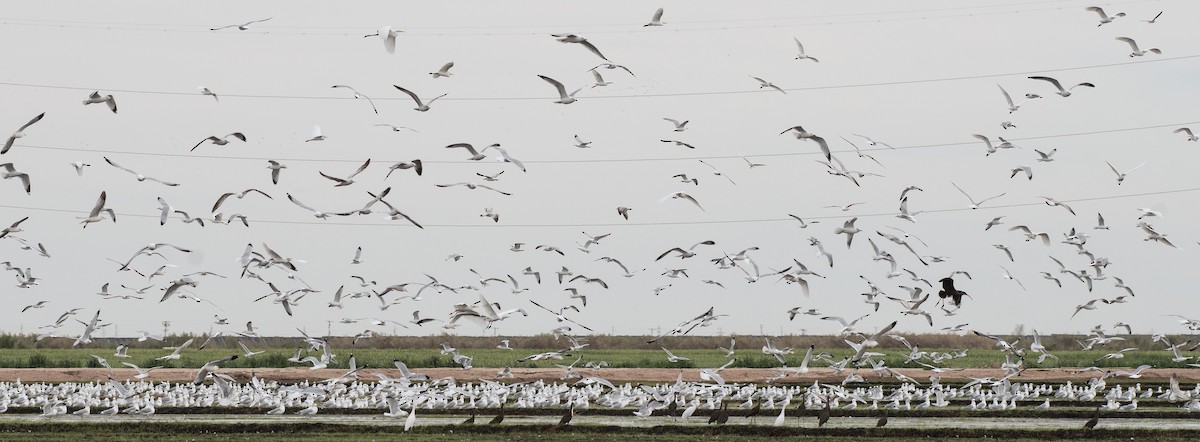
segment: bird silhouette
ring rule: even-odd
[[[951,298],[951,303],[956,307],[960,307],[962,299],[965,296],[970,297],[966,292],[955,289],[953,278],[947,277],[938,281],[942,283],[942,290],[937,294],[943,301],[947,298]]]

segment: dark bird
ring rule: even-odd
[[[503,421],[505,416],[504,413],[504,403],[502,403],[499,410],[498,414],[488,422],[488,425],[495,425],[499,424]]]
[[[944,300],[946,298],[951,298],[951,303],[957,307],[961,306],[962,297],[967,296],[971,296],[964,291],[958,290],[954,286],[954,281],[949,276],[938,281],[942,283],[942,289],[937,295]]]
[[[1097,406],[1094,413],[1092,418],[1085,422],[1083,426],[1084,429],[1094,429],[1098,422],[1100,415],[1099,409],[1101,407]]]
[[[752,424],[754,422],[756,417],[758,416],[761,410],[761,403],[756,403],[753,407],[746,411],[744,417],[750,419]]]
[[[823,409],[819,412],[818,417],[818,427],[823,427],[823,425],[827,423],[830,417],[830,401],[825,401]]]
[[[888,421],[888,414],[886,410],[885,410],[883,414],[877,422],[876,426],[879,427],[883,427],[887,425]]]
[[[460,424],[462,425],[473,425],[475,422],[477,411],[475,410],[471,410],[470,416],[465,420]]]
[[[572,419],[574,415],[574,406],[572,405],[566,413],[561,418],[557,425],[551,427],[551,430],[556,430],[560,428],[569,424]]]

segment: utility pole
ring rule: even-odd
[[[163,329],[163,338],[165,339],[168,333],[168,330],[170,325],[170,321],[162,321]]]

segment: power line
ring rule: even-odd
[[[554,224],[421,224],[427,227],[454,228],[545,228],[628,227],[676,226],[683,225],[708,225],[795,222],[795,220],[790,218],[768,218],[736,220],[646,222],[606,223]],[[251,220],[253,224],[316,225],[331,226],[396,227],[413,227],[407,223],[361,223],[273,220]],[[1160,191],[1058,200],[1064,203],[1087,202],[1184,193],[1200,191],[1200,187]],[[976,209],[966,208],[948,208],[924,210],[920,213],[941,213],[983,211],[1044,205],[1044,202],[1034,202],[989,206]],[[873,213],[813,216],[800,218],[811,220],[845,219],[851,217],[868,218],[872,217],[895,216],[898,212],[877,212]],[[75,210],[9,205],[0,205],[0,208],[74,214],[84,214],[89,212]],[[160,215],[136,214],[121,214],[120,217],[150,218],[159,219]],[[171,216],[171,218],[182,219],[179,217]]]
[[[907,14],[968,9],[973,7],[966,7],[851,14],[838,14],[804,17],[731,19],[692,21],[671,21],[672,26],[664,29],[646,30],[637,23],[545,25],[402,27],[407,30],[434,31],[423,33],[405,33],[405,37],[486,36],[519,35],[542,35],[547,31],[449,32],[437,30],[472,29],[553,29],[558,30],[583,27],[620,27],[612,30],[598,29],[589,30],[588,34],[611,34],[620,33],[717,31],[874,23],[927,20],[932,19],[1003,15],[1068,9],[1062,5],[1053,7],[974,12],[924,16],[852,19],[837,21],[816,21],[805,23],[793,23],[696,27],[681,27],[677,25],[723,23],[735,22],[803,20],[817,18]],[[198,33],[213,33],[211,25],[115,23],[18,19],[0,19],[0,25],[39,27],[156,32]],[[353,37],[360,36],[362,31],[346,32],[304,31],[275,31],[271,29],[374,29],[374,26],[348,27],[301,26],[275,26],[261,25],[246,30],[228,31],[224,33],[240,35],[346,36]],[[1102,3],[1105,6],[1140,2],[1137,0]],[[988,5],[977,8],[999,8],[1007,5]],[[1027,2],[1014,5],[1042,4],[1046,2]],[[179,29],[185,27],[195,29]]]
[[[1057,68],[962,76],[876,82],[857,83],[789,88],[782,89],[794,92],[916,84],[1038,74],[1127,66],[1185,60],[1200,58],[1200,54],[1172,57],[1163,57],[1121,62]],[[0,86],[87,91],[104,91],[108,93],[123,93],[174,96],[201,96],[196,92],[190,92],[71,86],[13,82],[0,82]],[[759,89],[749,90],[701,91],[670,93],[607,95],[580,97],[584,100],[705,96],[775,93],[772,89]],[[318,100],[355,100],[354,96],[315,96],[293,95],[237,94],[222,94],[222,98]],[[457,97],[445,96],[440,101],[510,101],[553,100],[551,96],[497,97]],[[372,97],[373,101],[412,101],[407,95],[397,97]]]
[[[56,146],[15,144],[16,147],[45,150],[165,157],[228,160],[265,161],[272,160],[284,162],[360,163],[362,159],[328,159],[261,157],[240,157],[213,155],[199,155],[187,153],[144,152],[103,149],[92,149]],[[686,157],[652,158],[575,159],[561,160],[522,160],[526,164],[614,163],[705,160],[805,156],[822,154],[817,151],[762,154],[696,156]],[[1104,134],[1177,127],[1192,124],[1200,124],[1200,120],[1185,122],[1133,127],[1011,138],[1010,141],[1023,141]],[[909,145],[891,148],[881,147],[859,149],[865,152],[920,149],[972,145],[980,144],[978,141],[953,142]],[[481,164],[476,161],[465,160],[457,161],[442,161],[430,160],[423,163],[432,164]],[[855,150],[831,150],[831,153],[855,153]],[[401,160],[378,160],[387,163]]]
[[[1010,3],[907,10],[901,10],[780,17],[745,18],[739,19],[729,18],[713,20],[671,20],[670,24],[674,25],[685,24],[795,20],[823,18],[869,16],[877,15],[914,14],[919,13],[979,9],[1076,2],[1081,0],[1041,0]],[[563,24],[543,25],[451,25],[429,26],[404,26],[403,29],[437,30],[442,29],[494,29],[517,28],[565,28],[607,26],[640,26],[642,23],[626,22],[624,23]],[[157,23],[117,22],[107,22],[0,17],[0,20],[54,24],[92,25],[99,26],[143,26],[192,27],[207,30],[212,28],[213,24]],[[287,26],[263,24],[254,27],[261,29],[370,29],[372,26]],[[1106,2],[1104,6],[1122,3],[1136,3],[1136,1]]]

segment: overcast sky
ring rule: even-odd
[[[406,323],[414,334],[441,334],[439,324],[411,325],[412,311],[443,320],[456,303],[488,300],[530,312],[496,324],[499,335],[537,334],[561,325],[528,300],[553,308],[580,305],[566,316],[603,333],[642,334],[692,318],[711,307],[725,316],[696,334],[835,334],[841,326],[809,315],[787,320],[793,306],[851,319],[870,312],[862,274],[891,296],[905,297],[908,278],[887,278],[888,263],[873,260],[868,237],[931,283],[958,269],[957,286],[971,294],[957,315],[948,318],[929,301],[934,327],[890,301],[861,323],[866,331],[899,319],[898,331],[927,332],[964,323],[983,332],[1007,333],[1020,323],[1045,333],[1075,333],[1124,321],[1138,333],[1185,331],[1167,314],[1197,315],[1187,269],[1197,266],[1197,191],[1198,144],[1171,130],[1197,120],[1200,43],[1188,22],[1200,6],[1188,1],[1121,2],[1103,7],[1129,14],[1105,26],[1081,1],[995,1],[663,3],[665,27],[645,27],[657,5],[622,1],[583,5],[558,2],[354,2],[32,2],[9,7],[0,21],[0,44],[9,61],[0,77],[0,121],[15,129],[40,112],[47,113],[1,160],[31,174],[34,192],[26,196],[15,178],[0,182],[0,225],[29,216],[15,236],[46,245],[50,259],[0,239],[0,256],[41,279],[32,289],[4,284],[0,330],[30,332],[76,307],[84,320],[96,310],[123,335],[146,330],[236,330],[252,319],[264,334],[294,335],[296,327],[344,334],[396,328],[336,323],[343,318],[381,318]],[[303,297],[291,318],[268,300],[251,302],[270,290],[234,263],[248,242],[303,261],[295,275],[322,292]],[[339,286],[355,292],[434,276],[453,287],[478,283],[470,268],[489,278],[512,275],[530,291],[515,295],[503,284],[403,301],[383,312],[373,298],[345,299],[345,309],[325,307]],[[748,248],[764,274],[802,262],[828,278],[810,278],[811,297],[771,276],[751,285],[739,269],[718,269],[710,260]],[[182,224],[177,216],[159,227],[156,196],[195,216],[207,217],[217,196],[251,187],[272,195],[228,200],[220,211],[247,215],[251,226]],[[389,186],[388,200],[427,228],[384,219],[381,205],[371,215],[320,220],[286,200],[287,192],[322,211],[349,211]],[[116,266],[151,241],[179,244],[194,253],[165,252],[173,268],[151,282]],[[1112,261],[1093,291],[1056,267],[1049,255],[1080,271],[1090,260],[1060,240],[1070,228],[1090,234],[1086,249]],[[778,133],[797,124],[824,137],[848,168],[874,174],[855,184],[826,172],[816,144]],[[580,45],[556,42],[551,33],[577,33],[636,75],[601,69],[610,86],[593,88],[589,69],[604,61]],[[170,281],[204,269],[230,278],[200,277],[191,292],[211,303],[158,299]],[[528,168],[469,157],[451,143],[499,144]],[[907,250],[874,234],[888,226],[904,229],[929,245],[911,240],[918,253],[947,260],[923,266]],[[1070,317],[1079,303],[1122,295],[1112,277],[1122,277],[1138,297]],[[103,189],[119,221],[78,225]],[[1148,220],[1180,249],[1149,241],[1137,225],[1140,207],[1164,213]],[[1096,84],[1064,99],[1031,74]],[[579,91],[574,104],[555,104],[555,90],[536,75],[550,76]],[[434,185],[473,181],[504,171],[491,186],[514,195]],[[557,284],[553,274],[562,266],[610,285]],[[1006,137],[1020,147],[989,156],[975,134]],[[243,131],[250,141],[189,149],[203,137]],[[143,300],[103,300],[95,294],[105,282],[116,295],[153,284]],[[653,260],[664,250],[705,240],[695,258]],[[402,29],[393,55],[371,34],[384,24]],[[997,83],[1018,99],[1029,92],[1044,96],[1010,115]],[[142,181],[105,163],[103,156],[149,176],[182,184],[176,188]],[[80,102],[96,89],[116,97],[120,113]],[[426,163],[423,177],[401,170],[386,179],[389,164],[420,158]],[[922,212],[914,223],[896,218],[899,193],[910,185],[909,210]],[[860,232],[849,250],[834,228],[855,215]],[[341,188],[317,173],[346,176],[370,157],[371,167]],[[448,93],[423,113],[394,84],[429,98]],[[282,270],[261,273],[286,291],[304,286]],[[1007,229],[1017,224],[1051,235],[1049,247]],[[1007,193],[973,211],[951,181],[978,198]],[[1120,35],[1163,53],[1131,57]],[[836,258],[831,270],[808,243],[817,237]],[[266,158],[286,163],[279,185],[271,184]],[[167,261],[140,256],[132,267],[148,273]],[[697,198],[704,211],[684,201],[658,199],[681,190]],[[1038,195],[1068,201],[1078,215],[1042,203]],[[795,59],[794,36],[821,62]],[[1120,185],[1105,160],[1124,171],[1146,162]],[[851,134],[863,134],[899,148],[877,150]],[[627,279],[604,255],[643,271]],[[841,137],[854,141],[883,165],[858,157]],[[1032,165],[1035,179],[1010,178],[1011,168]],[[209,28],[272,17],[245,30]],[[337,84],[351,85],[375,101],[354,100]],[[789,93],[761,90],[751,76],[769,80]],[[429,74],[451,60],[453,77],[433,79]],[[584,233],[609,236],[583,253]],[[1034,150],[1057,150],[1052,163],[1038,162]],[[519,273],[527,265],[542,273],[542,285]],[[320,125],[327,140],[307,143],[313,125]],[[660,276],[666,269],[688,269],[689,279]],[[587,295],[587,307],[568,297],[567,286]],[[531,249],[540,243],[562,248],[566,256]],[[467,323],[452,333],[479,335],[481,328]],[[691,121],[677,134],[664,117]],[[393,132],[379,123],[408,126],[420,132]],[[1112,229],[1093,231],[1099,211]],[[83,327],[71,321],[57,333],[76,334]],[[984,223],[998,215],[1005,223],[985,232]],[[80,178],[68,162],[91,163]],[[1039,274],[1045,270],[1062,279],[1062,289]],[[21,307],[45,300],[47,306],[20,314]],[[680,172],[699,179],[699,185],[679,183]],[[575,148],[574,134],[592,143],[590,149]],[[789,213],[818,223],[802,229]],[[197,93],[198,85],[212,89],[221,101]],[[628,221],[616,214],[618,205],[633,208]],[[481,216],[487,207],[501,215],[498,223]],[[1001,278],[1003,265],[1025,285]],[[350,264],[358,246],[363,247],[363,264]],[[701,157],[736,183],[713,175]],[[379,282],[363,289],[351,275]],[[214,327],[214,314],[235,325]],[[659,141],[685,140],[694,150]],[[992,244],[1008,245],[1013,262]],[[825,206],[861,203],[847,211]],[[518,241],[529,251],[508,251]]]

